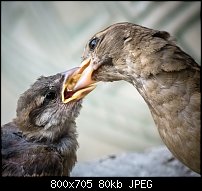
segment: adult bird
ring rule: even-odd
[[[41,77],[26,91],[22,94],[18,101],[17,108],[17,117],[11,122],[2,126],[1,132],[2,146],[1,155],[2,153],[2,176],[69,176],[70,172],[76,161],[76,151],[78,146],[75,120],[79,113],[81,106],[82,98],[90,92],[95,86],[88,87],[78,91],[73,92],[68,91],[68,87],[71,86],[74,81],[69,81],[69,77],[77,70],[77,67],[66,72],[47,77]]]
[[[76,90],[83,88],[98,81],[112,81],[123,80],[132,84],[139,92],[147,104],[150,110],[161,137],[168,148],[173,154],[178,159],[187,166],[200,174],[200,83],[200,66],[195,62],[193,58],[183,51],[175,42],[168,32],[155,30],[134,24],[125,22],[112,25],[100,32],[96,34],[90,39],[85,48],[83,55],[84,60],[79,69],[74,73],[81,76],[73,89]]]

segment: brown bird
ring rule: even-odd
[[[72,81],[68,81],[70,76],[79,68],[75,68],[66,72],[47,77],[41,77],[26,91],[22,94],[18,101],[17,108],[17,117],[11,122],[2,126],[1,132],[2,144],[2,148],[1,152],[2,156],[2,176],[69,176],[70,172],[76,161],[76,151],[78,146],[75,120],[79,113],[81,106],[82,98],[90,92],[95,86],[88,87],[78,91],[72,92],[68,92],[67,86],[71,86]]]
[[[155,30],[134,24],[130,23],[117,23],[96,34],[90,39],[85,48],[83,55],[84,60],[80,69],[74,73],[82,75],[81,76],[73,89],[77,90],[99,81],[112,81],[123,80],[132,84],[139,92],[146,102],[150,110],[161,137],[164,142],[172,153],[176,157],[187,166],[200,174],[200,83],[200,66],[194,60],[194,59],[177,46],[175,42],[168,32]]]

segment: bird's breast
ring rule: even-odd
[[[175,76],[174,78],[172,74],[165,74],[165,76],[162,75],[158,77],[153,77],[146,79],[139,79],[138,83],[142,85],[136,85],[139,92],[142,96],[146,102],[150,110],[161,137],[164,142],[173,154],[186,165],[198,172],[200,168],[200,103],[200,91],[197,85],[196,79],[189,78],[177,81],[177,79],[180,79]],[[137,84],[137,80],[133,83]]]

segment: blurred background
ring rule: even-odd
[[[19,97],[39,76],[44,75],[46,76],[58,73],[79,65],[81,62],[81,56],[85,45],[94,34],[112,24],[125,21],[134,23],[151,28],[168,31],[172,35],[176,37],[178,44],[200,64],[201,56],[201,33],[200,18],[201,2],[183,2],[179,1],[163,2],[141,1],[87,2],[72,2],[60,2],[56,1],[46,2],[41,1],[37,2],[32,1],[26,2],[1,2],[1,87],[1,125],[10,122],[15,116],[16,104]],[[116,82],[112,83],[100,83],[96,90],[87,96],[83,103],[83,107],[77,121],[78,139],[80,146],[78,153],[78,161],[86,161],[98,158],[102,156],[120,153],[124,152],[139,151],[162,144],[158,133],[153,121],[149,110],[143,99],[131,85],[125,82]]]

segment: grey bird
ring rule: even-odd
[[[2,176],[69,176],[72,169],[77,159],[76,153],[78,146],[75,120],[78,116],[81,108],[82,98],[90,92],[94,87],[94,86],[70,93],[67,88],[72,82],[68,81],[70,76],[78,69],[74,68],[63,73],[59,73],[55,75],[47,77],[42,76],[26,91],[19,98],[16,111],[18,116],[11,122],[2,126],[1,131],[2,146],[1,150],[2,158]]]
[[[133,85],[139,92],[147,104],[149,108],[162,140],[175,157],[191,169],[200,173],[200,135],[201,131],[200,114],[201,97],[200,88],[200,67],[191,56],[184,52],[175,42],[168,32],[164,31],[155,30],[131,23],[124,22],[112,25],[96,34],[90,39],[85,48],[83,55],[83,61],[80,68],[74,74],[81,75],[74,86],[73,90],[77,90],[85,87],[100,81],[106,81],[104,82],[123,80]]]

